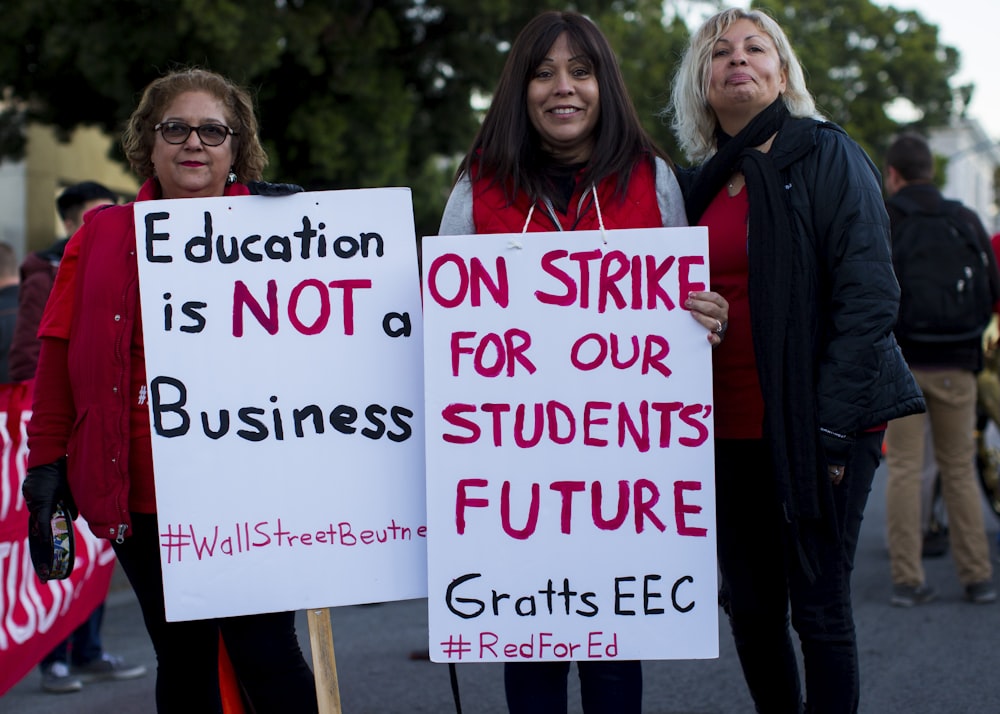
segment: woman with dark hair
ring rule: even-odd
[[[40,579],[65,576],[50,570],[55,546],[49,520],[60,503],[74,516],[77,508],[96,536],[109,539],[137,597],[157,656],[156,704],[158,712],[222,712],[219,678],[220,634],[243,692],[256,713],[317,712],[314,678],[300,650],[292,612],[178,622],[165,619],[153,469],[132,204],[96,208],[68,243],[39,328],[41,343],[29,437],[28,471],[23,488],[29,511],[29,540],[33,562]],[[268,161],[259,140],[251,96],[224,77],[206,70],[185,68],[150,82],[127,124],[122,143],[133,170],[144,180],[136,200],[248,195]]]
[[[442,235],[686,226],[682,197],[670,164],[641,126],[614,55],[605,37],[592,21],[578,13],[553,11],[540,14],[523,28],[512,47],[481,127],[461,165],[439,229]],[[641,669],[639,661],[578,661],[583,707],[586,714],[638,714],[641,710]],[[508,709],[513,714],[558,714],[567,710],[568,662],[506,663],[504,670]],[[729,310],[724,299],[715,292],[691,292],[684,305],[706,329],[712,346],[722,343]]]
[[[688,220],[708,228],[712,285],[728,299],[733,324],[724,345],[713,352],[718,553],[724,606],[749,690],[759,712],[849,714],[858,710],[859,670],[851,597],[851,576],[862,517],[877,466],[886,421],[924,410],[923,400],[893,337],[899,294],[889,250],[889,228],[877,170],[863,150],[838,127],[819,118],[798,60],[779,24],[760,10],[729,9],[713,15],[693,34],[673,86],[674,127],[683,149],[698,167],[683,179]],[[798,635],[805,672],[805,709],[795,648],[789,630],[789,620]]]

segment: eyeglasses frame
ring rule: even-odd
[[[192,132],[196,134],[200,142],[205,146],[214,147],[223,145],[228,137],[240,135],[230,127],[225,125],[212,122],[196,126],[189,125],[185,122],[171,120],[158,123],[154,127],[154,131],[159,133],[166,143],[173,145],[182,145],[189,139]],[[201,129],[206,127],[222,127],[228,132],[227,136],[217,144],[211,144],[205,141],[204,137],[200,133]],[[187,127],[188,131],[182,140],[175,142],[169,140],[163,135],[162,128],[168,124],[182,125]]]

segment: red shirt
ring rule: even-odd
[[[715,437],[722,439],[758,439],[762,437],[764,405],[758,377],[752,339],[748,285],[749,262],[747,251],[747,224],[749,205],[746,188],[731,198],[725,186],[708,206],[698,224],[709,228],[709,252],[712,288],[729,302],[728,328],[724,340],[713,352],[714,418]]]

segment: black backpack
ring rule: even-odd
[[[922,342],[953,342],[979,338],[991,319],[994,301],[990,278],[989,247],[983,245],[974,230],[959,212],[962,206],[959,201],[941,200],[939,212],[927,209],[911,199],[895,194],[888,202],[905,215],[894,228],[892,238],[892,253],[895,272],[901,289],[900,308],[895,332],[898,338]]]

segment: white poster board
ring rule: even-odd
[[[432,237],[423,240],[430,659],[439,662],[708,658],[718,657],[718,634],[711,359],[707,333],[682,306],[688,291],[706,289],[709,282],[706,228],[609,230],[605,244],[601,231]]]
[[[426,594],[421,349],[422,322],[411,199],[408,188],[301,193],[281,198],[253,196],[137,202],[135,218],[154,467],[167,620],[183,620],[422,597]]]

